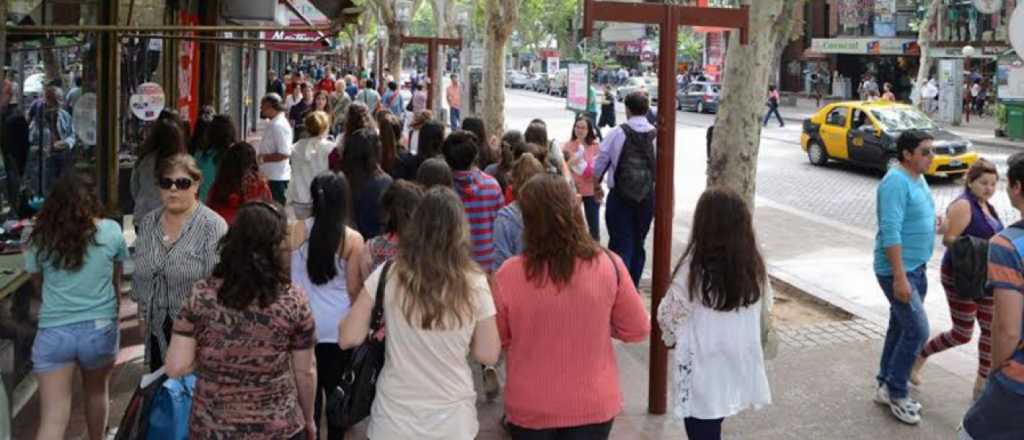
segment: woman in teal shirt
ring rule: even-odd
[[[221,114],[213,117],[206,131],[206,141],[203,148],[196,152],[196,161],[204,178],[200,181],[199,200],[205,202],[210,189],[215,180],[224,151],[238,140],[237,130],[230,116]]]
[[[90,438],[101,438],[105,435],[109,405],[109,381],[119,348],[118,312],[122,267],[127,251],[121,228],[116,222],[103,218],[103,209],[90,176],[71,172],[58,181],[39,213],[25,253],[25,270],[32,275],[33,288],[42,298],[37,332],[32,349],[32,364],[39,386],[41,417],[38,438],[63,438],[70,416],[73,377],[76,365],[81,369],[86,398],[86,417]]]

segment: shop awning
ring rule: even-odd
[[[916,39],[906,38],[829,38],[827,39],[813,39],[811,50],[818,53],[825,54],[875,55],[894,55],[898,56],[909,55],[920,55],[920,49]]]

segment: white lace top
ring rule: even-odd
[[[749,407],[759,408],[772,402],[765,370],[761,339],[761,320],[762,306],[771,301],[772,295],[770,285],[763,289],[762,301],[736,311],[722,312],[711,309],[698,302],[691,301],[686,283],[690,266],[684,262],[657,311],[663,339],[667,346],[675,345],[674,357],[670,366],[673,370],[672,385],[673,415],[681,420],[687,417],[703,419],[715,419],[732,416]]]

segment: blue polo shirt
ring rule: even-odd
[[[902,166],[891,167],[877,188],[877,210],[878,230],[875,241],[874,268],[876,274],[885,276],[893,274],[893,270],[885,254],[885,248],[897,245],[902,246],[902,260],[905,271],[909,272],[927,263],[932,255],[936,230],[935,204],[928,185],[923,176],[913,179]]]

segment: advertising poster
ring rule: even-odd
[[[874,7],[875,14],[874,25],[874,34],[878,37],[896,37],[896,4],[895,0],[876,0]]]
[[[552,74],[558,72],[560,63],[560,59],[557,57],[550,57],[546,59],[547,63],[547,73]]]
[[[159,84],[150,82],[139,85],[129,101],[131,110],[134,115],[141,120],[146,121],[152,121],[156,120],[160,113],[165,107],[165,96],[164,92]]]
[[[199,47],[195,40],[182,39],[180,43],[178,83],[178,96],[177,107],[180,114],[185,120],[192,122],[196,120],[198,115],[198,107]],[[181,12],[181,25],[198,25],[198,16]],[[184,34],[190,36],[195,34]]]
[[[587,108],[588,93],[589,85],[589,74],[590,66],[586,63],[573,62],[568,64],[567,93],[566,92],[567,109],[577,112],[585,112]]]

